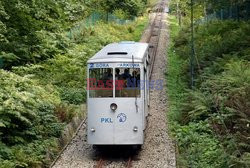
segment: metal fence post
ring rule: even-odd
[[[4,59],[0,57],[0,69],[2,69],[4,65],[3,60]]]
[[[220,12],[220,19],[223,20],[223,9],[221,9]]]
[[[250,1],[248,1],[246,7],[247,15],[247,19],[249,19],[250,17]]]
[[[239,13],[239,7],[237,3],[236,8],[236,16],[238,22],[240,20]]]
[[[230,9],[229,13],[230,12],[229,16],[232,20],[233,17],[232,12],[232,5],[230,5],[229,11]]]

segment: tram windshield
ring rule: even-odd
[[[113,69],[111,68],[95,68],[89,70],[89,77],[88,82],[89,96],[90,98],[107,97],[113,97]]]
[[[113,97],[113,86],[115,86],[115,97],[140,97],[140,68],[115,68],[113,73],[113,68],[91,68],[93,69],[89,69],[88,87],[89,93],[89,98],[102,98]]]
[[[116,80],[115,89],[115,97],[140,97],[140,69],[138,68],[116,68],[115,71],[115,82]]]

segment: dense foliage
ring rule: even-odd
[[[106,13],[111,13],[122,12],[124,16],[127,16],[127,18],[133,18],[134,16],[138,16],[143,14],[145,9],[146,8],[148,4],[148,0],[126,0],[122,1],[118,0],[101,0],[103,1],[95,0],[91,0],[93,1],[89,1],[88,5],[93,7],[94,6],[93,10],[99,10]]]
[[[210,20],[214,18],[221,18],[226,19],[228,18],[238,20],[246,20],[250,18],[250,1],[248,0],[197,0],[193,0],[193,14],[194,22],[197,22]],[[179,25],[185,25],[190,23],[191,11],[191,0],[172,0],[170,4],[170,8],[173,15],[174,13],[177,17]]]
[[[39,86],[31,80],[25,77],[21,77],[13,73],[0,70],[0,117],[0,160],[1,164],[0,167],[9,167],[16,166],[25,167],[29,165],[37,166],[42,164],[42,161],[46,158],[40,155],[50,150],[54,145],[55,137],[58,137],[63,126],[54,115],[55,105],[60,103],[60,99],[58,99],[57,93],[50,89],[49,87],[43,88]],[[27,145],[27,149],[22,147]]]
[[[195,32],[195,50],[196,54],[195,63],[195,89],[191,91],[188,90],[190,76],[189,69],[190,43],[190,34],[188,26],[184,28],[177,34],[172,34],[172,38],[175,36],[173,44],[169,52],[170,56],[170,72],[168,73],[171,104],[171,111],[169,115],[172,123],[172,130],[177,139],[180,155],[179,164],[184,167],[250,167],[250,155],[249,151],[250,145],[249,141],[250,133],[249,129],[250,119],[250,101],[249,97],[250,93],[250,58],[249,54],[250,48],[250,22],[227,21],[213,21],[203,25],[196,25]],[[172,30],[179,27],[172,22]],[[172,76],[171,71],[176,72],[176,76]],[[179,85],[175,91],[176,83]],[[174,79],[178,75],[179,79]]]
[[[72,0],[59,1],[53,0],[35,0],[31,1],[23,0],[2,0],[0,3],[0,59],[3,59],[5,69],[11,69],[12,66],[23,65],[27,63],[36,63],[53,57],[58,54],[64,54],[69,44],[64,35],[66,30],[67,30],[78,21],[83,19],[94,11],[99,10],[102,12],[113,13],[121,13],[129,18],[137,16],[143,13],[147,5],[147,1],[143,0],[128,0],[124,1],[110,0],[103,1],[85,0],[76,1]]]
[[[113,23],[99,22],[90,27],[77,27],[81,33],[73,39],[67,37],[69,30],[73,29],[96,9],[101,12],[105,12],[102,5],[105,1],[97,1],[85,0],[77,1],[71,0],[57,1],[53,0],[39,1],[14,0],[12,1],[2,0],[0,3],[0,69],[2,64],[4,69],[0,71],[0,167],[6,168],[15,167],[47,167],[49,163],[59,149],[57,139],[60,135],[64,125],[71,121],[74,116],[81,112],[80,105],[86,101],[86,63],[89,57],[93,56],[98,50],[109,43],[125,40],[131,40],[138,41],[147,23],[147,16],[137,18],[136,20],[125,25],[120,25]],[[147,6],[147,1],[130,0],[122,2],[113,1],[117,3],[106,3],[112,11],[108,11],[111,13],[124,15],[126,19],[141,15]],[[129,10],[125,10],[125,6],[130,6]]]
[[[76,21],[82,19],[86,15],[86,11],[83,5],[83,1],[76,1],[70,0],[62,1],[50,0],[46,1],[34,0],[30,2],[23,0],[15,0],[11,1],[5,0],[0,1],[0,39],[1,43],[0,48],[0,56],[4,61],[4,67],[9,68],[14,65],[18,65],[26,63],[33,63],[53,57],[56,54],[64,51],[67,46],[63,37],[60,32],[69,27]]]

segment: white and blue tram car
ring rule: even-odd
[[[107,45],[94,56],[88,60],[87,73],[88,76],[87,85],[87,136],[88,144],[97,145],[142,145],[144,140],[144,131],[146,127],[146,118],[148,114],[149,98],[149,93],[147,85],[149,78],[149,57],[148,53],[149,47],[147,43],[129,42],[121,42]]]

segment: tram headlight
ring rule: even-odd
[[[136,126],[134,126],[133,131],[136,132],[138,131],[138,127]]]
[[[117,109],[117,104],[113,103],[110,105],[111,110],[114,111]]]

